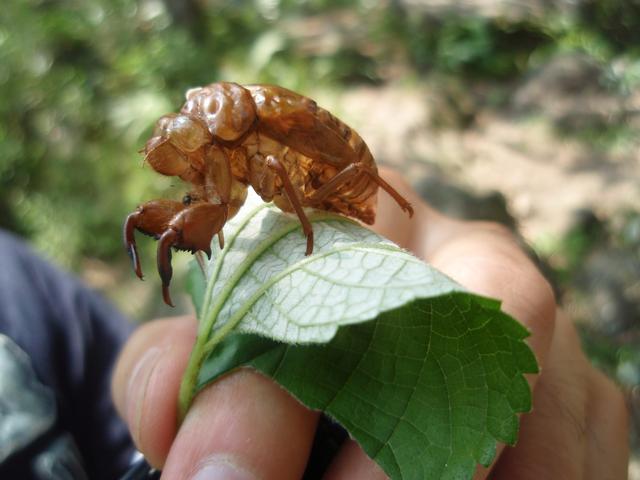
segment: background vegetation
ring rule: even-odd
[[[559,58],[579,58],[596,72],[566,87],[573,92],[586,91],[594,80],[600,94],[626,105],[640,87],[640,2],[636,0],[606,0],[509,2],[390,0],[385,2],[332,0],[256,0],[248,2],[213,0],[7,0],[0,11],[0,226],[25,237],[42,253],[101,288],[131,314],[142,320],[158,312],[154,275],[150,275],[150,288],[133,286],[120,239],[121,220],[138,202],[162,195],[179,195],[180,185],[143,167],[139,151],[157,117],[180,106],[186,88],[222,79],[244,82],[270,82],[308,93],[383,87],[390,84],[414,86],[429,85],[441,100],[431,118],[430,128],[472,129],[481,113],[510,108],[514,87]],[[532,245],[559,294],[581,326],[589,355],[627,390],[639,424],[640,380],[640,215],[635,204],[603,215],[587,210],[581,212],[570,229]],[[614,110],[556,114],[543,108],[531,114],[549,125],[558,141],[572,140],[598,152],[637,151],[639,106]],[[514,225],[521,219],[509,216],[507,198],[498,217]],[[484,216],[474,201],[461,215]],[[151,271],[153,242],[145,242],[146,264]],[[426,166],[434,158],[418,158]]]

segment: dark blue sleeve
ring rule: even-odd
[[[110,378],[115,359],[131,328],[123,316],[93,292],[81,285],[77,280],[55,268],[35,255],[17,238],[0,231],[0,332],[7,345],[14,343],[6,352],[24,352],[30,361],[36,382],[40,382],[55,398],[55,417],[52,424],[26,445],[22,441],[15,445],[13,451],[3,453],[0,448],[0,478],[39,478],[33,471],[36,457],[62,437],[77,451],[81,465],[89,479],[115,479],[122,473],[131,458],[133,448],[125,425],[118,417],[111,402],[110,391]],[[3,401],[2,396],[13,395],[3,407],[5,416],[0,414],[0,429],[4,420],[11,419],[11,408],[27,408],[28,400],[15,407],[8,407],[20,394],[0,390],[0,405]],[[15,358],[5,370],[10,372],[27,371],[27,367],[15,367],[14,360],[22,366],[22,353],[9,353],[7,358]],[[15,382],[18,390],[30,381]],[[24,469],[24,476],[14,476]]]

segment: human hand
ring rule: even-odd
[[[528,340],[541,366],[541,375],[528,378],[534,389],[533,412],[522,417],[519,445],[502,450],[489,476],[494,479],[625,479],[628,458],[626,409],[622,396],[612,383],[590,365],[582,353],[576,333],[570,321],[560,314],[556,317],[556,306],[551,289],[505,228],[490,223],[457,221],[439,214],[423,202],[398,175],[392,172],[382,173],[414,205],[415,213],[413,220],[397,213],[397,205],[381,191],[375,230],[411,251],[474,292],[502,300],[504,310],[528,327],[533,333]],[[240,370],[211,385],[198,395],[179,431],[176,422],[178,387],[197,333],[195,318],[183,317],[152,322],[139,328],[122,352],[113,380],[113,395],[118,410],[127,421],[136,444],[153,466],[163,468],[163,479],[299,479],[304,471],[319,413],[308,410],[272,381],[253,371]],[[383,471],[350,439],[344,445],[326,475],[326,479],[373,480],[386,478]],[[487,478],[490,470],[478,468],[475,479]]]

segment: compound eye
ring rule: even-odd
[[[172,145],[184,152],[192,152],[207,144],[211,143],[212,137],[206,126],[197,120],[185,115],[176,115],[166,129],[167,136]]]
[[[190,205],[193,201],[193,197],[189,194],[185,194],[182,200],[183,205],[187,206]]]

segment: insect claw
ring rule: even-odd
[[[139,212],[136,211],[128,215],[124,225],[124,241],[125,247],[130,258],[131,259],[133,268],[138,278],[143,279],[143,274],[141,268],[139,257],[135,240],[134,230],[137,223]]]
[[[414,214],[414,210],[411,204],[407,203],[406,207],[403,209],[408,212],[409,217],[412,218]]]
[[[208,259],[210,260],[211,258],[212,253],[211,248],[206,248],[208,249],[204,250],[205,254],[206,254]]]
[[[141,267],[135,246],[134,248],[133,248],[129,251],[129,255],[132,260],[133,266],[135,272],[137,277],[141,280],[144,280],[144,276],[142,272]]]
[[[169,289],[167,285],[163,285],[162,288],[163,299],[165,303],[166,304],[172,307],[175,307],[170,296]]]
[[[168,229],[162,234],[159,240],[157,254],[157,265],[160,276],[162,280],[162,286],[163,298],[166,304],[173,307],[173,304],[169,292],[169,286],[171,281],[173,270],[172,272],[171,257],[172,259],[171,248],[175,243],[178,235],[176,231],[172,229]]]
[[[126,247],[127,248],[127,252],[130,258],[132,263],[132,267],[136,274],[136,276],[142,280],[144,278],[142,272],[140,263],[137,251],[135,244],[131,244]]]

